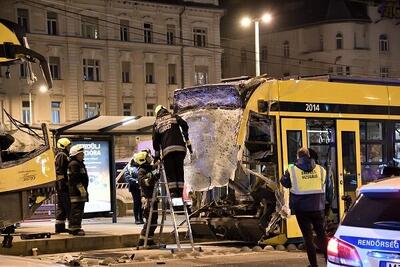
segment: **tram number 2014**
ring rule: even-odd
[[[307,112],[311,112],[320,111],[320,107],[319,104],[306,104],[306,110]]]

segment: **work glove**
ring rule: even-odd
[[[87,196],[87,192],[82,184],[78,184],[77,187],[80,192],[81,197],[85,197]]]
[[[154,160],[153,162],[155,163],[159,161],[160,159],[160,151],[155,151]]]
[[[190,140],[187,140],[186,143],[186,145],[191,155],[192,153],[193,155],[193,151],[192,146]]]

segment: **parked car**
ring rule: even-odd
[[[382,180],[368,184],[360,188],[358,198],[348,212],[336,232],[333,238],[331,238],[328,244],[328,267],[338,266],[371,267],[400,267],[400,176]]]

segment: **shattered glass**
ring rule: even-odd
[[[242,106],[242,101],[236,87],[231,84],[218,84],[220,85],[203,86],[179,90],[175,91],[174,100],[174,108],[187,122],[189,126],[189,135],[194,152],[190,157],[186,157],[185,166],[185,182],[195,191],[203,191],[227,185],[230,178],[233,178],[237,164],[237,157],[238,147],[236,143],[241,118],[243,113]]]

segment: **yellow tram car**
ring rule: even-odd
[[[263,114],[273,120],[275,126],[276,146],[276,160],[277,172],[280,178],[290,163],[294,163],[297,149],[301,147],[309,147],[314,149],[319,155],[320,162],[327,170],[334,183],[334,202],[332,206],[336,219],[340,220],[345,211],[345,196],[350,196],[354,202],[356,195],[356,191],[359,186],[380,178],[380,168],[389,162],[400,158],[400,81],[392,80],[381,80],[348,78],[344,77],[327,77],[325,81],[317,80],[270,80],[263,83],[255,90],[245,107],[238,137],[238,145],[244,145],[246,140],[250,118],[253,113]],[[302,236],[294,216],[290,216],[285,222],[283,229],[288,239]],[[288,197],[287,191],[285,197],[286,201]]]

